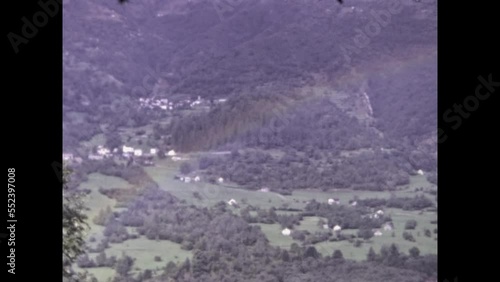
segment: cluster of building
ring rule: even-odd
[[[156,109],[167,110],[173,110],[174,106],[174,103],[165,98],[158,99],[150,98],[139,98],[139,107],[144,108],[153,109],[158,108]]]
[[[182,182],[188,183],[195,182],[200,182],[201,180],[202,179],[198,176],[193,177],[187,176],[175,176],[174,178],[181,181]]]
[[[328,204],[331,205],[340,205],[340,199],[336,198],[329,198],[327,201]],[[349,203],[349,205],[354,206],[358,205],[357,204],[357,201],[353,201]]]
[[[158,155],[159,150],[156,148],[150,148],[145,150],[124,145],[120,148],[111,149],[101,145],[98,145],[93,152],[88,154],[87,158],[90,160],[94,160],[98,161],[114,157],[121,157],[127,159],[132,159],[144,165],[154,165],[153,158]],[[68,162],[76,163],[80,163],[84,160],[80,157],[76,157],[71,153],[63,153],[63,161]],[[174,150],[170,150],[165,154],[175,161],[183,160],[183,158],[177,156],[177,154]]]
[[[212,103],[205,100],[203,100],[199,95],[196,100],[186,99],[178,101],[172,101],[165,98],[157,98],[159,99],[151,98],[139,98],[139,107],[147,109],[158,109],[166,111],[171,111],[175,109],[180,109],[193,108],[204,105],[207,106]],[[227,99],[218,99],[213,101],[213,103],[218,104],[223,103],[227,101]]]
[[[177,175],[173,177],[175,178],[174,179],[178,180],[182,182],[188,183],[195,182],[199,182],[201,181],[201,177],[197,175],[195,176],[181,176]],[[224,181],[225,180],[221,177],[220,176],[217,180],[217,183],[223,183]]]

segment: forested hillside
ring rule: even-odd
[[[381,4],[375,1],[361,1],[343,6],[336,1],[291,1],[269,0],[238,1],[229,14],[221,17],[212,1],[172,1],[153,0],[119,5],[111,1],[88,0],[69,3],[64,8],[64,146],[71,151],[100,132],[114,139],[119,128],[132,128],[167,121],[168,125],[155,127],[156,145],[164,150],[173,149],[184,152],[215,150],[279,150],[304,157],[295,164],[322,185],[300,180],[286,189],[310,186],[321,188],[333,179],[336,187],[367,189],[389,189],[398,183],[406,183],[409,175],[420,169],[433,173],[436,169],[436,9],[433,4],[402,0],[396,12],[389,14],[393,4]],[[137,100],[144,97],[176,99],[228,99],[227,103],[214,106],[205,111],[175,111],[156,113],[147,112],[137,106]],[[244,178],[236,168],[239,158],[225,159],[226,167],[212,167],[237,183],[252,186],[264,184],[277,177],[272,173]],[[382,21],[374,14],[389,13],[378,34],[366,36],[367,26],[374,21]],[[271,171],[283,171],[283,161],[274,159],[268,165]],[[360,34],[363,30],[368,43],[359,46]],[[384,167],[386,171],[374,173],[376,167]]]

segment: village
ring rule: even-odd
[[[139,108],[143,109],[154,110],[170,111],[188,109],[203,108],[208,109],[212,106],[224,103],[228,100],[223,98],[212,100],[206,100],[198,96],[197,99],[183,99],[176,101],[170,100],[166,98],[153,98],[144,97],[139,98]]]
[[[146,166],[153,166],[154,162],[153,161],[155,157],[160,157],[160,150],[156,148],[150,148],[146,150],[124,145],[120,148],[115,148],[111,149],[99,144],[86,157],[87,160],[96,161],[101,161],[107,159],[116,158],[127,161],[128,164],[135,163]],[[74,164],[81,164],[85,159],[72,153],[63,153],[63,162]],[[164,155],[174,161],[178,161],[185,160],[185,158],[179,157],[175,151],[176,150],[170,150]]]

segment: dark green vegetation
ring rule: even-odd
[[[304,279],[325,279],[329,276],[347,279],[354,277],[368,281],[380,281],[384,280],[382,273],[389,271],[395,280],[410,274],[417,282],[429,276],[434,276],[436,260],[434,234],[424,240],[424,230],[433,228],[430,220],[436,216],[418,216],[422,209],[434,207],[433,203],[424,207],[414,206],[415,199],[426,199],[425,194],[409,187],[391,196],[385,192],[366,192],[353,190],[345,195],[339,193],[342,205],[328,205],[325,201],[329,194],[319,191],[300,191],[285,198],[285,204],[280,204],[274,193],[251,192],[240,189],[218,187],[228,192],[208,194],[203,186],[213,184],[188,184],[173,180],[173,174],[163,166],[172,166],[172,172],[178,171],[180,164],[166,160],[158,162],[158,166],[149,168],[134,167],[136,177],[141,180],[146,169],[149,181],[166,180],[141,189],[113,176],[97,176],[94,172],[79,186],[83,189],[88,189],[91,209],[88,213],[92,221],[87,253],[78,260],[76,269],[83,271],[87,270],[101,281],[114,277],[114,281],[181,281],[224,281],[225,277],[233,277],[237,281],[251,281],[256,278],[274,282],[287,277],[298,276]],[[404,230],[408,218],[416,218],[419,223],[413,233],[422,232],[422,236],[409,241]],[[400,202],[409,209],[405,212],[400,208],[387,208],[390,202]],[[113,166],[115,175],[125,175],[130,168]],[[232,197],[238,200],[240,208],[231,207],[225,201]],[[377,219],[367,217],[382,208],[386,213]],[[281,230],[285,227],[292,229],[292,237],[281,236]],[[394,222],[395,231],[384,231],[385,222]],[[363,278],[380,271],[381,276],[375,280]],[[339,235],[332,231],[332,227],[338,224],[343,228]],[[374,229],[383,230],[384,236],[373,237]],[[366,261],[370,248],[376,251],[370,262]],[[93,172],[88,167],[99,163],[84,163],[81,167]],[[345,271],[352,268],[357,269],[359,277]],[[102,183],[116,189],[97,189]],[[350,206],[347,199],[357,200],[357,206]],[[391,252],[400,259],[389,257],[390,248],[397,248]],[[193,196],[192,189],[199,192],[200,200]],[[162,176],[156,176],[155,170],[164,171]],[[419,248],[418,257],[414,249],[410,253],[411,248]],[[85,185],[89,181],[94,182],[93,186]],[[166,191],[178,194],[183,200]],[[329,229],[323,229],[322,224],[327,224]],[[140,182],[131,177],[130,182]],[[106,190],[114,190],[110,195]],[[135,195],[128,198],[122,195]]]
[[[170,194],[157,188],[144,189],[137,198],[130,203],[127,210],[112,215],[106,222],[105,242],[111,242],[113,236],[133,240],[127,232],[127,227],[135,227],[139,234],[151,240],[161,241],[166,240],[180,244],[182,249],[192,251],[192,258],[176,264],[164,262],[166,266],[162,271],[155,271],[154,278],[148,279],[143,277],[151,277],[151,271],[132,272],[134,261],[126,255],[119,259],[112,257],[106,258],[104,252],[92,259],[87,256],[82,257],[78,264],[82,268],[110,266],[114,268],[117,274],[114,281],[252,281],[257,279],[264,281],[281,281],[290,277],[301,277],[302,281],[329,281],[329,279],[357,279],[373,281],[423,281],[426,277],[436,275],[436,257],[432,255],[421,255],[415,248],[409,253],[402,253],[395,244],[382,247],[378,253],[373,251],[369,253],[367,262],[356,262],[344,258],[341,251],[332,250],[330,254],[324,255],[317,250],[313,242],[302,244],[293,243],[290,249],[282,249],[271,245],[259,226],[249,224],[245,219],[234,214],[233,209],[223,202],[209,208],[184,205],[176,198]],[[334,212],[338,209],[313,203],[305,209],[343,217],[343,213]],[[368,226],[380,225],[374,222]]]

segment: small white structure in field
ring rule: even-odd
[[[341,231],[341,227],[339,225],[335,225],[333,228],[333,231],[336,232],[340,232]]]
[[[262,188],[258,191],[263,192],[268,192],[271,190],[269,188],[265,187]]]
[[[118,152],[118,148],[114,148],[113,151],[113,153],[117,153]]]
[[[382,232],[379,230],[378,230],[374,232],[374,236],[382,236]]]
[[[419,169],[417,172],[417,174],[421,175],[425,175],[424,174],[423,170]]]
[[[225,180],[221,177],[220,176],[217,180],[218,183],[223,183],[224,181]]]
[[[323,229],[328,229],[329,228],[328,224],[323,224]]]
[[[228,201],[228,204],[232,206],[237,204],[236,200],[232,199]]]
[[[179,180],[183,182],[184,182],[184,177],[180,177]]]
[[[199,182],[201,180],[199,176],[196,176],[194,179],[195,182]]]
[[[174,161],[179,161],[182,159],[179,157],[173,156],[171,159]]]
[[[379,210],[375,213],[380,216],[384,215],[384,212],[381,210]]]
[[[132,153],[134,152],[134,148],[132,147],[128,147],[125,145],[123,145],[122,150],[123,153]]]
[[[340,200],[335,198],[332,198],[328,199],[328,204],[331,205],[336,204],[340,204]]]
[[[378,219],[379,217],[379,215],[377,213],[373,215],[373,218]]]
[[[351,204],[351,206],[357,206],[357,201],[353,201]]]
[[[104,156],[110,154],[110,150],[107,148],[102,146],[98,146],[97,153],[98,154]]]
[[[392,224],[388,223],[386,223],[383,228],[385,231],[389,231],[393,230],[393,228]]]
[[[151,148],[150,151],[151,156],[152,155],[156,155],[157,153],[157,149],[155,148]]]
[[[134,156],[142,156],[142,152],[143,153],[141,149],[137,149],[135,150],[134,151]]]
[[[283,229],[281,233],[282,233],[282,235],[286,236],[290,236],[291,232],[291,230],[287,228]]]
[[[74,155],[70,153],[63,153],[63,160],[66,161],[72,160],[74,157]]]
[[[191,178],[189,177],[185,177],[184,180],[185,183],[190,183],[191,182]]]
[[[177,155],[175,151],[173,150],[171,150],[167,152],[167,156],[176,156]]]

